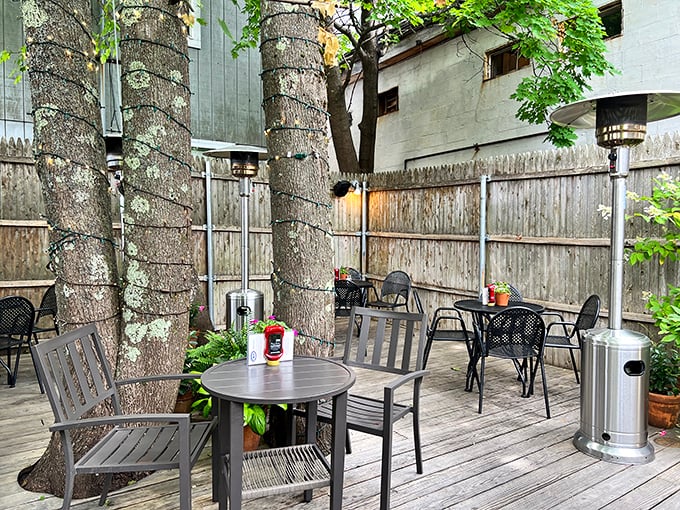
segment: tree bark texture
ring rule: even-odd
[[[341,173],[356,173],[361,172],[351,132],[351,119],[347,107],[345,96],[345,87],[344,87],[340,68],[337,66],[326,66],[328,111],[330,115],[329,121],[338,167]]]
[[[378,68],[379,60],[378,37],[370,37],[361,44],[359,54],[362,65],[363,79],[363,104],[362,119],[359,125],[360,134],[359,155],[359,165],[363,172],[373,173],[375,164],[375,148],[377,129],[378,105]],[[363,25],[368,25],[369,11],[362,9]]]
[[[187,345],[188,315],[194,282],[191,236],[190,125],[189,62],[185,24],[178,15],[178,9],[185,9],[186,3],[171,5],[168,0],[123,0],[120,7],[123,140],[123,178],[125,209],[123,221],[125,233],[122,304],[123,330],[118,357],[117,378],[124,379],[138,376],[181,372]],[[146,385],[143,389],[128,387],[122,394],[124,412],[168,412],[173,407],[177,392],[177,382]]]
[[[22,12],[27,45],[31,96],[33,106],[36,168],[40,177],[50,231],[49,240],[50,267],[56,277],[59,328],[64,333],[86,323],[96,322],[109,358],[114,360],[119,329],[118,282],[108,180],[101,123],[98,84],[99,62],[93,54],[91,26],[94,26],[89,0],[28,0],[23,3]],[[27,489],[63,495],[63,457],[58,436],[54,434],[47,450],[33,468],[24,485]],[[74,444],[76,456],[80,456],[100,435],[87,430],[75,436]],[[98,480],[93,477],[82,477],[77,480],[74,497],[84,497],[98,487]]]
[[[318,39],[320,17],[318,11],[310,7],[279,2],[262,1],[261,6],[261,45],[263,92],[267,141],[269,155],[273,244],[273,272],[274,308],[276,315],[300,332],[296,352],[318,355],[331,355],[334,333],[334,288],[331,210],[328,176],[328,148],[326,98],[326,82],[321,48]]]

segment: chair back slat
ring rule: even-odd
[[[57,422],[78,419],[106,400],[111,399],[116,412],[120,412],[117,392],[112,375],[101,341],[94,325],[90,324],[45,342],[32,346],[48,395]]]
[[[596,295],[590,295],[584,303],[575,322],[575,328],[580,331],[584,331],[595,327],[599,315],[600,305],[600,298]]]
[[[355,336],[353,328],[349,327],[346,339],[343,362],[348,365],[363,368],[367,368],[402,374],[422,368],[424,349],[426,337],[427,321],[425,314],[403,312],[387,311],[361,307],[355,307],[351,316],[350,327],[355,319],[360,319],[359,336]]]

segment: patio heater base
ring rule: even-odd
[[[645,464],[651,462],[654,458],[654,449],[652,445],[648,443],[642,447],[636,448],[614,446],[610,446],[603,444],[588,437],[579,430],[574,436],[573,441],[574,446],[580,451],[593,457],[612,463],[632,465]]]
[[[624,464],[643,464],[654,460],[654,447],[648,442],[647,421],[650,348],[651,344],[649,338],[637,332],[620,329],[592,329],[587,331],[583,339],[581,355],[581,391],[580,428],[574,436],[573,442],[577,449],[591,456],[610,462]]]

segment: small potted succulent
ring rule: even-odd
[[[343,266],[344,267],[340,267],[339,272],[339,279],[344,280],[345,280],[350,278],[350,274],[348,268]]]

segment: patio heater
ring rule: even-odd
[[[580,428],[574,436],[573,443],[577,449],[591,456],[610,462],[622,464],[643,464],[654,460],[654,447],[648,442],[647,421],[650,339],[640,333],[622,329],[622,311],[626,182],[629,171],[630,148],[644,141],[647,123],[664,119],[680,114],[680,93],[662,91],[658,92],[638,92],[598,97],[564,106],[552,113],[551,121],[557,124],[577,128],[596,128],[597,145],[609,149],[609,171],[612,193],[611,255],[608,328],[589,330],[584,337],[581,356]]]
[[[250,319],[263,320],[263,293],[249,288],[249,199],[252,187],[252,178],[257,176],[260,157],[266,156],[266,149],[262,147],[233,144],[223,148],[206,151],[206,155],[218,158],[230,158],[232,175],[239,178],[239,194],[241,198],[241,287],[227,292],[226,297],[227,302],[226,319],[227,328],[233,324],[234,328],[240,330]]]

